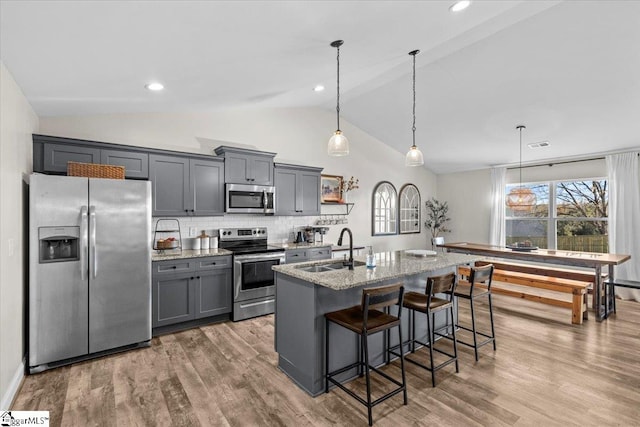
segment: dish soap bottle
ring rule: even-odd
[[[366,267],[369,268],[375,268],[376,266],[376,261],[375,256],[373,252],[372,246],[369,246],[368,252],[366,256]]]

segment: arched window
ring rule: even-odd
[[[405,184],[401,189],[399,194],[400,204],[399,214],[400,224],[399,234],[420,233],[421,229],[420,224],[421,220],[420,215],[421,201],[420,194],[416,186],[412,184]]]
[[[374,186],[373,196],[372,229],[372,235],[388,235],[397,234],[397,193],[395,187],[389,182],[383,181]]]

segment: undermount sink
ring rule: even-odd
[[[312,273],[333,271],[345,269],[349,267],[342,264],[342,261],[336,262],[335,261],[330,263],[324,264],[320,264],[301,266],[296,266],[295,268],[303,271]],[[362,266],[366,264],[361,261],[354,261],[354,267]]]

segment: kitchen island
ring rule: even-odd
[[[376,253],[376,268],[369,269],[364,266],[364,257],[356,257],[354,261],[362,263],[351,271],[346,268],[333,271],[313,272],[305,271],[305,267],[327,264],[328,260],[274,266],[276,285],[275,346],[279,356],[279,368],[300,387],[312,396],[316,396],[324,391],[324,336],[325,331],[324,314],[333,311],[360,304],[363,288],[380,286],[402,282],[406,291],[425,292],[426,277],[453,272],[458,265],[469,264],[479,260],[479,256],[448,253],[438,253],[434,256],[417,256],[408,254],[404,251]],[[330,371],[357,361],[357,337],[345,328],[330,328],[331,351],[330,356]],[[386,363],[384,334],[377,334],[370,337],[369,352],[372,365]],[[428,341],[424,316],[416,316],[416,335],[423,341]],[[436,317],[436,328],[448,326],[444,313]],[[403,316],[403,336],[408,339],[408,318],[406,310]],[[345,380],[357,374],[355,369],[343,373]],[[391,344],[397,344],[397,335],[391,333]]]

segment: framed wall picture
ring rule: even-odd
[[[330,175],[321,175],[321,203],[337,203],[341,201],[342,197],[340,189],[343,178],[342,176]]]

